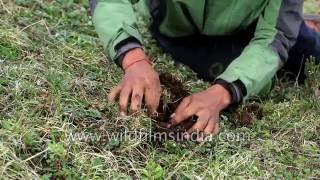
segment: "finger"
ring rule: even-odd
[[[198,109],[196,105],[193,105],[192,102],[189,106],[185,107],[185,109],[178,111],[171,116],[170,122],[170,126],[174,126],[178,124],[179,124],[185,120],[189,119],[191,117],[196,114],[196,113]]]
[[[204,133],[209,134],[213,134],[215,129],[215,127],[218,121],[217,122],[217,118],[216,116],[212,116],[209,120],[207,125],[205,129],[204,128]]]
[[[216,128],[218,128],[219,130],[219,113],[216,113],[216,114],[210,117],[209,120],[207,127],[204,130],[204,132],[208,134],[215,134]],[[218,127],[216,127],[217,125]]]
[[[143,88],[140,86],[136,86],[138,87],[134,87],[132,92],[131,103],[131,111],[134,113],[138,112],[141,108],[142,101],[143,97]]]
[[[159,106],[160,96],[161,92],[159,88],[153,89],[150,87],[146,87],[145,90],[145,94],[144,92],[145,98],[145,103],[149,112],[150,113],[152,114],[156,112],[157,107]]]
[[[213,135],[215,135],[214,133],[216,126],[218,126],[217,122],[217,118],[216,117],[212,117],[210,118],[209,118],[208,122],[204,130],[203,129],[203,133],[200,133],[199,137],[197,138],[197,142],[202,142],[208,140],[207,138]]]
[[[204,132],[200,132],[196,140],[196,142],[201,143],[205,141],[206,136]]]
[[[179,113],[181,111],[185,110],[185,108],[189,106],[189,105],[192,101],[192,96],[187,96],[189,97],[184,98],[181,103],[180,103],[178,107],[175,111],[175,113]]]
[[[209,118],[208,123],[203,131],[203,133],[200,133],[200,135],[198,139],[197,138],[197,142],[202,142],[208,139],[206,139],[206,138],[212,135],[216,135],[218,133],[215,133],[216,129],[219,133],[219,124],[218,117],[214,116],[210,117],[212,118]]]
[[[199,113],[197,122],[188,130],[188,133],[191,134],[192,141],[194,141],[199,142],[199,143],[204,141],[205,137],[204,129],[205,129],[209,122],[209,113],[203,112],[204,113]]]
[[[151,113],[153,114],[156,113],[160,103],[161,94],[162,90],[161,89],[160,83],[159,81],[159,85],[158,85],[156,90],[155,93],[155,104],[153,105],[154,107],[155,108],[151,109]]]
[[[123,116],[127,114],[127,110],[129,97],[132,91],[132,88],[129,86],[127,86],[123,88],[120,93],[119,103],[120,107],[120,115]]]
[[[191,96],[184,98],[181,103],[180,103],[175,111],[170,117],[171,120],[174,125],[179,123],[184,120],[193,115],[194,112],[195,114],[195,110],[191,110],[192,106],[190,108],[189,106],[191,103]],[[187,113],[189,114],[186,114]]]
[[[216,122],[214,130],[212,134],[215,135],[217,135],[220,131],[220,125],[218,120],[217,123]]]
[[[202,112],[198,114],[198,119],[196,123],[192,126],[188,132],[191,132],[189,133],[193,132],[197,131],[197,132],[201,131],[205,131],[204,130],[208,124],[210,115],[208,112]]]
[[[116,86],[116,87],[112,89],[108,95],[108,101],[110,102],[114,102],[115,99],[121,91],[122,87],[122,85],[120,85]]]

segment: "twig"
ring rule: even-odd
[[[40,20],[31,24],[30,24],[19,31],[19,33],[23,32],[24,31],[32,26],[37,25],[35,24],[40,24],[44,25],[48,33],[48,35],[51,35],[50,31],[45,20],[43,19],[41,20]]]
[[[303,59],[305,58],[303,55],[301,62],[299,71],[296,78],[295,85],[297,88],[299,85],[299,78],[301,74],[304,61]]]
[[[26,162],[31,160],[43,154],[49,150],[48,148],[44,150],[26,159],[21,162]]]
[[[3,8],[8,14],[12,14],[11,13],[8,9],[8,7],[7,9],[3,2],[4,1],[0,0],[0,4]]]

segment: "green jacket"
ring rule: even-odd
[[[303,20],[302,15],[303,0],[157,0],[166,5],[166,9],[164,18],[160,26],[161,33],[170,37],[180,37],[190,35],[194,33],[200,33],[212,36],[229,35],[240,30],[246,29],[253,22],[258,21],[254,37],[245,49],[240,57],[234,60],[222,74],[218,78],[231,83],[239,80],[245,85],[247,92],[247,97],[260,94],[271,86],[271,82],[277,71],[286,61],[288,57],[288,52],[295,43],[298,35],[300,26]],[[119,54],[116,47],[122,42],[129,38],[134,38],[141,42],[142,37],[136,27],[136,17],[132,5],[137,2],[138,11],[148,16],[149,10],[144,0],[98,0],[93,17],[96,30],[106,49],[106,53],[114,60],[118,58]]]

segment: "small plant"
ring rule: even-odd
[[[159,180],[164,179],[164,171],[162,167],[158,164],[152,161],[150,162],[148,162],[145,168],[145,169],[142,170],[142,175],[143,179],[144,179],[148,180],[146,179]]]
[[[306,85],[306,89],[309,89],[311,92],[312,93],[316,95],[318,99],[320,96],[320,81],[319,83],[320,75],[320,64],[316,64],[316,60],[314,58],[310,58],[307,63],[306,66],[305,71],[305,75],[306,73],[307,79],[305,85]]]

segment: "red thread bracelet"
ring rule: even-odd
[[[151,61],[146,58],[143,59],[142,59],[135,61],[132,63],[123,68],[123,71],[125,71],[131,66],[139,62],[144,61],[151,65],[153,64],[150,62]]]

